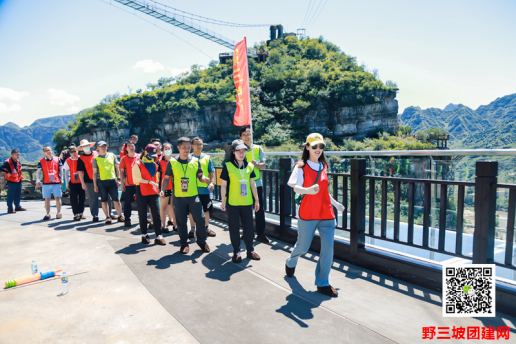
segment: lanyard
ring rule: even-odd
[[[48,174],[49,173],[50,173],[49,165],[48,164],[48,160],[45,159],[47,167]],[[53,163],[53,158],[51,160]],[[54,172],[53,170],[52,172]]]
[[[186,171],[188,167],[188,158],[187,160],[187,164],[180,163],[181,165],[181,167],[184,173],[184,178],[186,178]],[[183,168],[183,165],[185,165],[185,168]]]
[[[242,164],[242,168],[241,169],[238,165],[238,163],[235,159],[235,161],[237,164],[238,169],[242,179],[240,180],[244,180],[244,174],[245,176],[244,168],[244,164]]]

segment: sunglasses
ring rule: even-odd
[[[74,150],[71,150],[68,152],[72,153],[76,153],[78,151]]]
[[[325,144],[321,143],[320,144],[311,146],[312,149],[315,150],[319,147],[319,149],[324,150],[325,148]]]

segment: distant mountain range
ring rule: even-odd
[[[516,148],[516,94],[512,94],[497,99],[489,104],[481,106],[475,110],[461,104],[450,104],[443,109],[434,108],[424,109],[412,106],[405,109],[403,113],[399,116],[400,124],[411,127],[413,132],[430,128],[441,128],[450,134],[451,143],[453,148],[466,148],[470,149],[479,148]]]
[[[10,151],[15,148],[21,151],[23,160],[28,161],[34,161],[42,156],[42,147],[45,145],[52,145],[52,139],[55,131],[66,128],[67,124],[72,121],[75,115],[64,115],[39,119],[33,122],[30,126],[26,126],[22,128],[13,122],[9,122],[0,127],[0,159],[5,159],[10,156]]]

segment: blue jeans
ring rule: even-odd
[[[7,186],[8,187],[7,196],[7,204],[8,210],[14,210],[13,207],[13,201],[14,203],[15,208],[20,208],[22,184],[22,182],[16,183],[9,182]]]
[[[319,287],[329,286],[329,275],[333,261],[334,239],[336,224],[335,219],[331,220],[306,220],[298,219],[298,239],[290,256],[286,261],[286,265],[291,268],[296,267],[298,258],[303,255],[308,251],[316,230],[317,228],[319,231],[321,246],[320,256],[317,264],[315,274],[316,278],[314,283]]]

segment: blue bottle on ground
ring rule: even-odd
[[[37,264],[36,264],[34,260],[33,259],[31,266],[32,274],[34,275],[39,273]]]
[[[68,276],[66,272],[63,272],[61,276],[62,288],[62,295],[64,295],[68,293],[69,291],[69,281]]]

